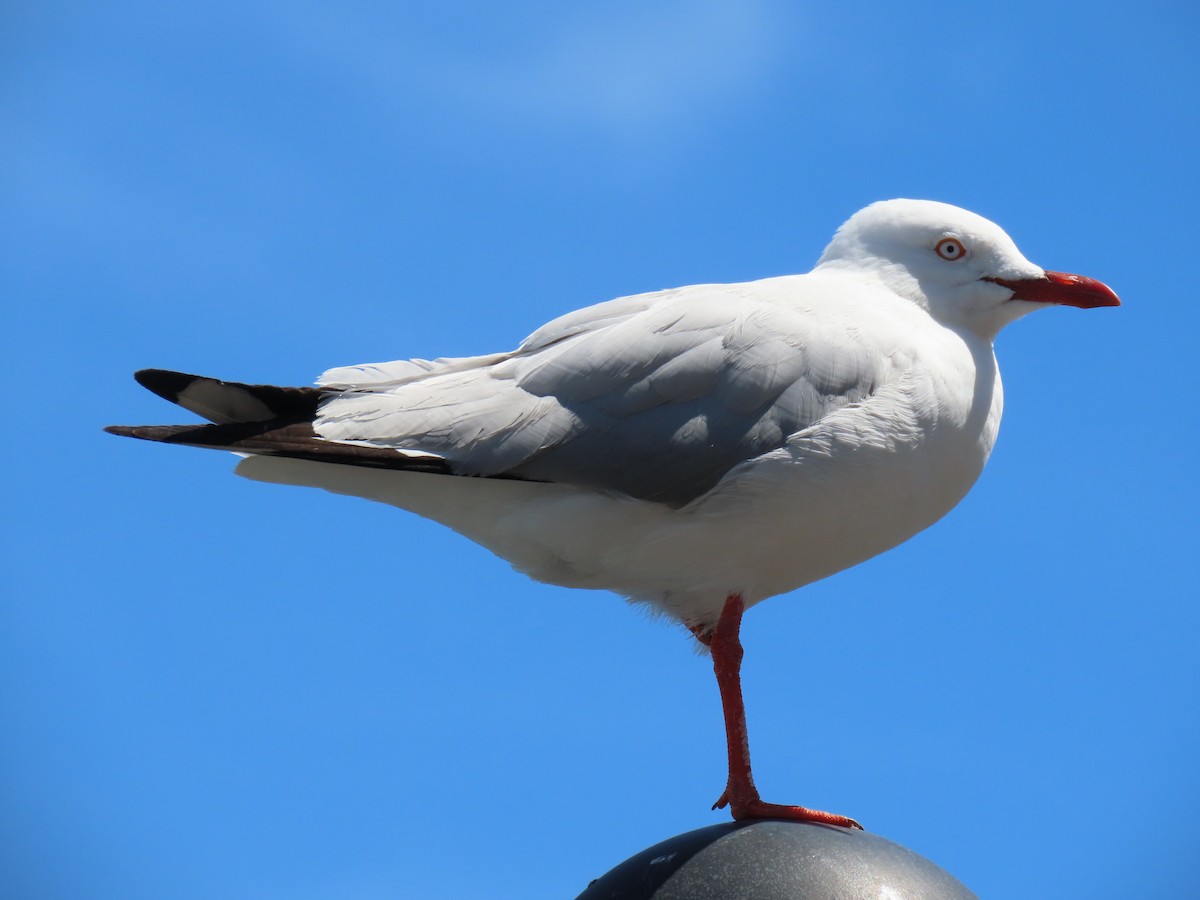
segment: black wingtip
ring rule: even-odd
[[[104,427],[105,432],[119,436],[155,441],[169,441],[178,434],[195,431],[202,426],[135,426],[113,425]]]
[[[179,396],[188,386],[201,377],[195,375],[160,369],[143,369],[135,372],[134,377],[139,384],[159,396],[171,402],[177,402]]]
[[[120,436],[150,441],[169,443],[219,447],[228,442],[223,439],[228,429],[210,425],[194,424],[190,425],[156,425],[128,426],[118,425],[105,427],[103,431]]]
[[[135,380],[151,392],[215,423],[246,421],[262,422],[277,418],[298,421],[312,420],[316,415],[322,392],[319,388],[247,384],[169,370],[143,369],[134,374]]]

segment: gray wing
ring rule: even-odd
[[[540,329],[512,353],[458,360],[412,361],[330,371],[321,381],[328,394],[314,427],[322,438],[427,453],[445,460],[453,473],[523,477],[621,492],[637,498],[681,506],[707,493],[736,465],[782,447],[790,435],[814,425],[832,411],[867,398],[886,375],[879,360],[852,334],[800,305],[785,303],[764,281],[745,285],[705,285],[611,301],[566,316]]]

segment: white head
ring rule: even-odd
[[[933,201],[898,199],[874,203],[855,214],[839,229],[818,262],[817,267],[872,272],[897,293],[918,303],[936,319],[950,325],[962,325],[989,339],[1006,324],[1039,307],[1058,304],[1085,308],[1120,305],[1117,296],[1102,283],[1085,277],[1044,270],[1025,259],[1009,236],[997,225],[973,213],[951,205]]]

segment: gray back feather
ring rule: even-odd
[[[438,455],[458,474],[506,475],[592,487],[680,507],[704,494],[740,463],[782,447],[789,436],[814,425],[830,412],[870,396],[885,375],[877,359],[851,333],[833,334],[803,307],[780,303],[747,285],[704,285],[619,299],[569,314],[542,327],[512,353],[466,359],[404,362],[330,371],[321,381],[327,391],[315,429],[325,439],[358,441]]]

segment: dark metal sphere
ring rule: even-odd
[[[971,900],[975,895],[940,867],[907,849],[868,832],[816,824],[774,820],[755,820],[714,825],[673,837],[635,855],[590,884],[577,900],[800,900],[857,900]]]

